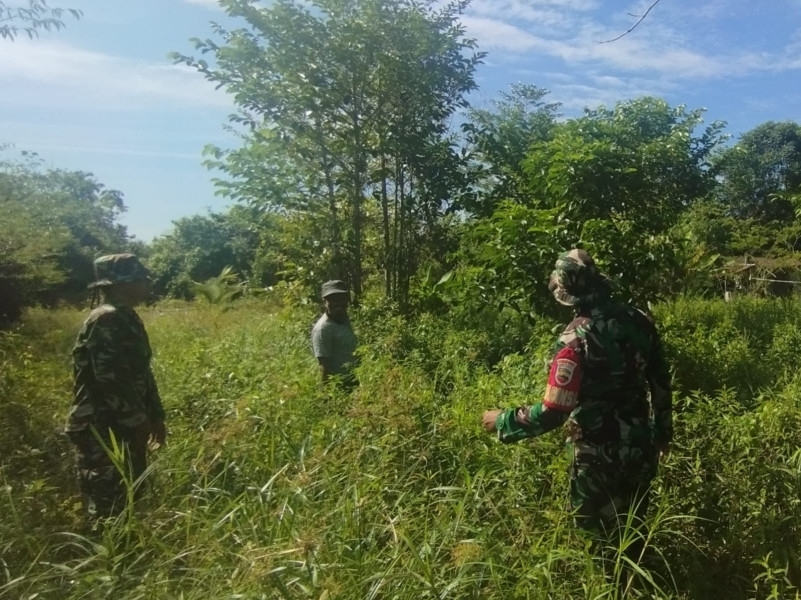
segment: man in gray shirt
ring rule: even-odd
[[[347,312],[349,301],[349,293],[343,281],[333,280],[323,284],[321,296],[324,302],[325,311],[313,328],[311,335],[312,350],[319,363],[323,383],[327,382],[331,376],[337,375],[342,377],[345,383],[351,384],[355,383],[351,372],[356,360],[354,354],[358,343],[350,322]]]

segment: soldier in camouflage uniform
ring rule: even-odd
[[[642,518],[648,505],[649,488],[660,457],[668,452],[672,437],[671,386],[670,375],[658,334],[651,319],[635,308],[611,301],[608,280],[599,273],[591,257],[583,250],[574,249],[559,256],[548,286],[558,302],[574,309],[575,316],[558,339],[543,400],[538,404],[504,410],[485,411],[483,418],[484,429],[497,432],[500,442],[509,443],[540,435],[567,423],[566,435],[573,457],[570,478],[570,501],[578,526],[595,531],[614,531],[619,514],[634,506],[638,517]],[[649,392],[653,417],[649,413]]]
[[[133,307],[147,298],[150,290],[149,273],[133,254],[116,254],[98,258],[95,262],[96,281],[88,287],[103,294],[103,303],[94,309],[81,328],[73,350],[74,370],[74,397],[65,431],[76,448],[78,480],[90,517],[105,517],[117,514],[125,507],[127,494],[123,476],[106,449],[112,449],[112,436],[123,449],[130,481],[135,481],[146,469],[148,441],[161,446],[165,441],[164,413],[158,390],[150,367],[151,349],[143,324]]]

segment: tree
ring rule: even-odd
[[[753,218],[763,222],[778,221],[785,224],[794,219],[794,208],[792,196],[801,192],[801,125],[794,122],[771,122],[762,124],[742,135],[738,143],[721,154],[716,164],[721,176],[721,183],[718,190],[718,197],[732,216],[745,219]]]
[[[263,9],[251,0],[222,0],[229,15],[245,19],[248,27],[230,31],[213,25],[223,45],[211,40],[193,40],[198,51],[214,55],[216,68],[201,59],[175,54],[175,59],[193,67],[234,95],[240,111],[232,120],[246,126],[242,149],[226,152],[213,149],[214,165],[226,172],[230,180],[221,184],[222,192],[274,210],[305,213],[328,223],[325,245],[333,251],[329,274],[348,279],[357,298],[362,291],[365,236],[372,201],[379,205],[383,250],[381,258],[388,295],[404,295],[414,265],[414,242],[420,229],[436,216],[453,191],[442,183],[458,184],[453,167],[459,159],[448,136],[448,120],[455,110],[466,105],[464,95],[476,86],[472,74],[481,58],[456,19],[468,2],[459,0],[438,9],[434,0],[318,0],[308,3],[295,0],[281,0]]]
[[[478,220],[469,239],[468,265],[479,265],[485,271],[479,282],[480,289],[507,305],[520,307],[521,312],[546,310],[543,284],[558,252],[576,246],[587,248],[601,267],[617,282],[620,295],[642,302],[679,291],[677,282],[688,280],[689,271],[707,267],[707,258],[697,255],[684,231],[677,228],[681,215],[698,200],[708,197],[716,184],[710,161],[715,148],[723,141],[722,123],[709,124],[700,135],[694,132],[701,122],[702,111],[688,111],[682,106],[671,108],[663,100],[643,98],[617,104],[613,109],[588,110],[583,117],[554,124],[547,139],[533,143],[522,165],[527,195],[501,204],[489,219]]]
[[[17,318],[22,307],[37,302],[51,303],[60,300],[73,300],[84,296],[87,284],[94,280],[93,261],[97,255],[127,250],[130,240],[124,227],[117,222],[125,208],[121,192],[107,189],[90,173],[78,171],[45,170],[37,154],[23,152],[20,159],[0,161],[0,300],[0,322],[6,323]]]
[[[646,97],[619,103],[612,110],[604,107],[587,111],[584,117],[563,122],[554,127],[552,139],[533,145],[524,165],[534,206],[545,208],[561,207],[565,218],[572,222],[575,235],[579,234],[582,223],[589,219],[608,219],[613,217],[630,221],[642,232],[659,233],[676,223],[680,213],[696,200],[708,196],[715,184],[714,173],[710,170],[713,151],[725,140],[722,122],[713,122],[699,135],[694,131],[702,122],[703,110],[687,111],[684,105],[672,108],[663,100]]]
[[[6,2],[0,0],[0,38],[14,41],[20,33],[24,33],[31,39],[37,37],[42,30],[46,31],[59,30],[66,26],[61,17],[66,13],[70,14],[73,18],[78,19],[83,15],[82,11],[76,9],[66,8],[50,7],[45,0],[28,0],[27,7],[17,6],[11,6]]]
[[[504,201],[499,204],[491,216],[475,220],[462,238],[461,271],[466,274],[466,283],[485,305],[494,305],[501,309],[508,306],[524,315],[547,314],[552,312],[553,305],[547,290],[548,277],[558,253],[569,246],[567,224],[559,218],[559,210],[534,208],[511,201]]]
[[[176,220],[170,232],[155,239],[150,246],[149,264],[153,274],[155,292],[183,298],[192,298],[193,283],[205,281],[219,276],[226,267],[246,277],[250,276],[259,246],[259,231],[253,210],[238,206],[227,213],[189,216]]]
[[[475,197],[467,197],[464,208],[476,216],[489,216],[503,199],[525,203],[528,195],[522,163],[533,143],[548,141],[558,116],[559,103],[548,103],[543,100],[549,91],[533,85],[514,84],[509,92],[502,92],[500,100],[491,100],[492,110],[472,108],[468,111],[468,121],[462,125],[470,155],[476,192]]]

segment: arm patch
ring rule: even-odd
[[[570,412],[578,405],[578,396],[581,384],[581,364],[580,357],[576,351],[568,346],[558,352],[552,363],[543,403],[548,409],[565,412]]]

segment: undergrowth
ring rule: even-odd
[[[658,306],[655,312],[677,377],[676,442],[656,481],[647,529],[632,522],[621,538],[599,548],[572,527],[566,504],[568,460],[557,432],[513,447],[502,446],[478,428],[482,409],[536,401],[541,394],[554,323],[485,312],[422,316],[408,321],[365,306],[353,319],[363,344],[359,387],[351,393],[319,389],[307,338],[315,317],[312,310],[243,301],[230,307],[173,304],[141,309],[155,354],[154,369],[168,414],[169,444],[155,455],[143,482],[149,489],[136,512],[93,532],[84,524],[73,478],[71,450],[60,432],[70,400],[70,346],[84,314],[70,310],[31,310],[18,330],[0,335],[0,480],[0,598],[76,599],[80,598],[283,599],[436,599],[799,598],[801,531],[801,413],[797,322],[801,301],[744,299],[732,304],[688,299]],[[646,538],[646,550],[632,561],[625,550],[639,536]]]

